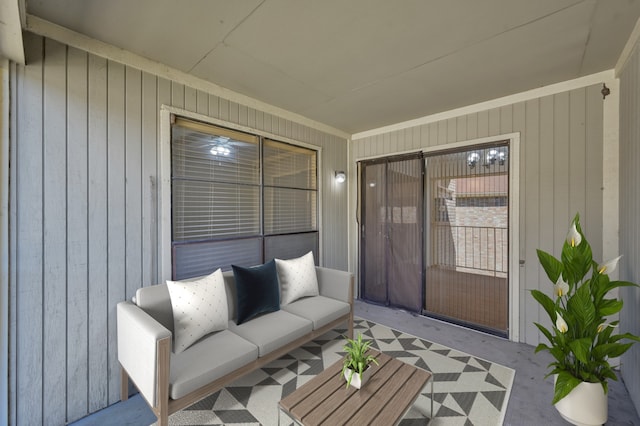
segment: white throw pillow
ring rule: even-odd
[[[174,323],[174,353],[178,354],[186,349],[200,338],[212,332],[226,329],[228,322],[228,309],[226,291],[222,272],[220,268],[213,273],[199,280],[193,281],[167,281],[173,311]]]
[[[281,290],[281,305],[287,305],[302,297],[309,296],[316,296],[319,294],[317,278],[313,254],[314,253],[310,252],[305,255],[298,258],[287,260],[275,259]]]

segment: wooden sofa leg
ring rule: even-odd
[[[169,424],[168,420],[168,416],[165,411],[165,413],[163,414],[158,415],[157,419],[157,426],[168,426]]]
[[[125,369],[121,366],[120,368],[121,374],[120,373],[121,384],[120,391],[121,401],[125,401],[128,400],[129,393],[128,380],[128,375]]]
[[[169,404],[169,373],[171,337],[158,340],[157,347],[158,370],[157,387],[157,410],[158,426],[168,426]]]

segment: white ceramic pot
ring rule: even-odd
[[[555,404],[557,410],[563,418],[574,425],[583,426],[588,426],[603,425],[606,421],[608,417],[608,399],[601,384],[595,383],[582,382],[565,397]]]
[[[349,381],[349,376],[352,375],[350,385],[360,390],[368,380],[371,375],[373,369],[369,365],[362,374],[356,373],[349,369],[344,370],[344,377],[347,382]]]

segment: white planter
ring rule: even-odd
[[[557,410],[563,418],[574,425],[583,426],[589,426],[602,425],[606,422],[608,415],[608,399],[601,384],[595,383],[582,382],[565,397],[555,404]]]
[[[344,371],[344,377],[347,382],[349,381],[349,376],[352,375],[350,385],[360,390],[368,380],[371,375],[373,369],[369,365],[362,374],[356,373],[349,369]]]

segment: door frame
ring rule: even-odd
[[[521,280],[520,259],[524,258],[520,244],[520,229],[519,224],[524,222],[520,212],[520,132],[509,133],[426,147],[419,148],[421,152],[431,154],[438,151],[444,151],[499,141],[508,141],[510,154],[509,185],[509,276],[508,280],[509,296],[509,319],[508,340],[518,342],[520,334],[520,304],[525,302],[525,297],[520,298],[520,284]],[[353,158],[355,165],[362,161],[379,159],[415,153],[417,149],[406,151],[390,153],[372,156]],[[361,227],[358,225],[356,235],[357,240],[355,257],[358,261],[357,269],[359,273]],[[357,172],[356,187],[356,193],[359,197],[361,173],[360,167],[356,167]],[[362,206],[358,203],[356,217],[361,217],[360,210]]]

